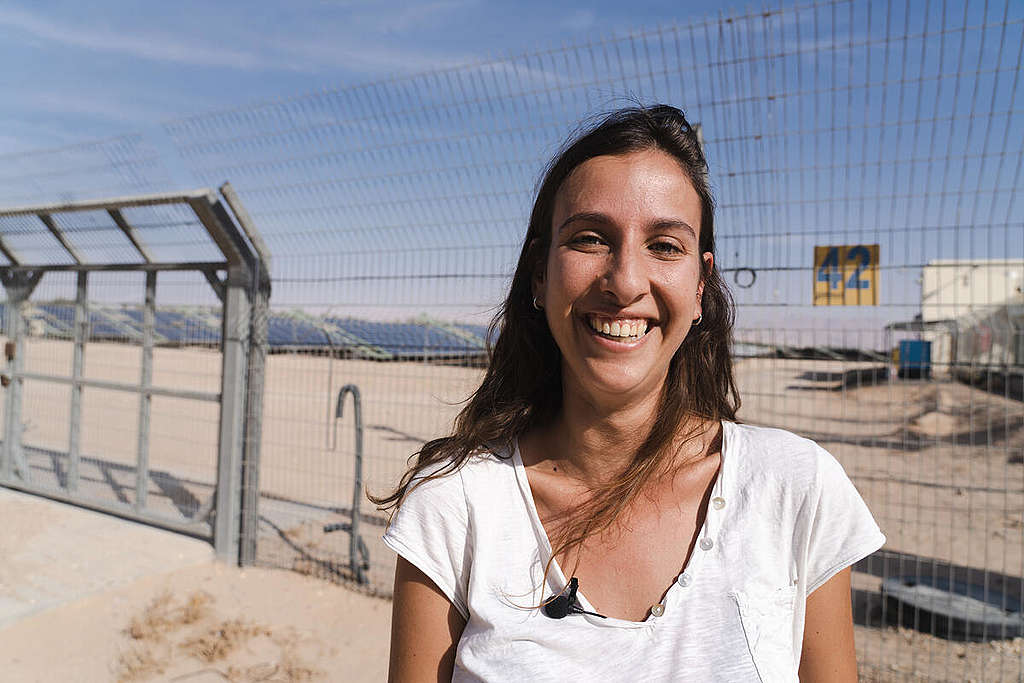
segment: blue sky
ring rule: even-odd
[[[86,3],[71,0],[62,2],[0,2],[0,122],[0,154],[118,135],[180,116],[267,99],[558,46],[668,22],[688,22],[711,11],[709,3],[690,0],[614,2],[488,2],[484,0],[429,0],[425,1],[327,0],[194,2],[137,2],[102,0]]]
[[[361,317],[489,315],[514,263],[535,181],[544,163],[582,117],[637,99],[678,104],[704,126],[717,210],[720,266],[757,269],[757,287],[736,290],[742,324],[773,329],[800,321],[816,331],[844,324],[874,331],[919,312],[921,268],[935,259],[1024,257],[1019,191],[1022,183],[1024,3],[1012,0],[831,0],[775,5],[769,13],[737,7],[734,21],[717,21],[722,10],[690,1],[595,5],[497,4],[460,0],[419,3],[325,2],[302,0],[287,5],[198,3],[0,5],[0,155],[0,204],[25,204],[215,186],[230,179],[273,250],[276,305],[333,309]],[[815,245],[881,244],[881,295],[878,307],[810,308]],[[86,233],[100,252],[124,236],[109,224]],[[195,243],[182,233],[156,231],[152,237],[189,251]],[[180,288],[180,301],[194,301],[209,288],[202,282]],[[44,154],[32,150],[115,136],[127,136]],[[19,236],[29,250],[49,236],[37,225],[42,234]]]

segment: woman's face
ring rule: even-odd
[[[548,324],[562,355],[563,391],[601,400],[626,401],[646,398],[662,389],[671,360],[701,312],[701,263],[712,263],[712,253],[698,253],[701,208],[699,197],[676,159],[661,150],[645,150],[618,156],[599,156],[584,162],[566,178],[555,197],[552,226],[552,240],[542,277],[535,278],[534,291],[545,312]]]

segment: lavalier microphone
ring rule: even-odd
[[[567,592],[564,591],[560,594],[549,599],[543,606],[543,610],[546,616],[553,619],[560,619],[564,618],[570,614],[585,614],[602,618],[607,618],[607,616],[584,610],[577,604],[576,597],[578,586],[578,581],[576,577],[572,577],[569,583]]]

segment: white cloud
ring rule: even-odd
[[[438,53],[413,47],[410,43],[382,38],[384,34],[407,33],[441,21],[453,12],[465,10],[478,0],[438,0],[424,5],[412,4],[397,8],[374,4],[355,7],[347,25],[318,25],[314,17],[312,25],[288,31],[285,39],[266,27],[231,24],[219,35],[220,43],[200,38],[188,39],[175,32],[155,32],[144,26],[119,26],[115,29],[92,24],[63,21],[21,9],[0,7],[0,26],[15,30],[21,40],[36,43],[57,43],[65,47],[124,55],[138,59],[189,66],[216,67],[252,71],[262,70],[312,72],[342,68],[378,73],[448,67],[476,59],[474,55]],[[255,49],[235,47],[241,45],[259,46]]]
[[[474,55],[438,54],[409,47],[394,47],[374,40],[356,39],[351,40],[336,36],[320,39],[307,37],[280,39],[270,38],[264,41],[265,46],[282,55],[276,66],[298,71],[327,68],[332,69],[344,68],[351,71],[360,71],[376,74],[414,71],[455,66],[472,60]]]
[[[261,56],[256,53],[224,47],[213,47],[197,43],[185,42],[171,35],[162,35],[140,30],[136,26],[129,30],[114,31],[94,26],[79,24],[66,24],[25,11],[11,8],[0,8],[0,25],[37,38],[67,46],[97,51],[126,54],[143,59],[191,65],[216,66],[247,69],[262,68],[269,66]]]
[[[37,113],[48,113],[76,117],[91,117],[116,122],[136,125],[140,123],[149,122],[166,115],[166,111],[141,105],[126,98],[120,98],[115,102],[99,93],[93,95],[49,89],[41,89],[36,91],[18,93],[18,107]]]

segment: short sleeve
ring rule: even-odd
[[[808,595],[840,571],[862,559],[881,547],[886,540],[864,501],[838,461],[820,446],[817,450],[817,469],[814,488],[807,508],[810,513],[805,572]]]
[[[463,616],[468,619],[467,592],[471,547],[468,542],[469,530],[467,507],[461,473],[457,471],[424,482],[425,474],[413,480],[414,487],[395,513],[383,537],[385,544],[428,576]]]

